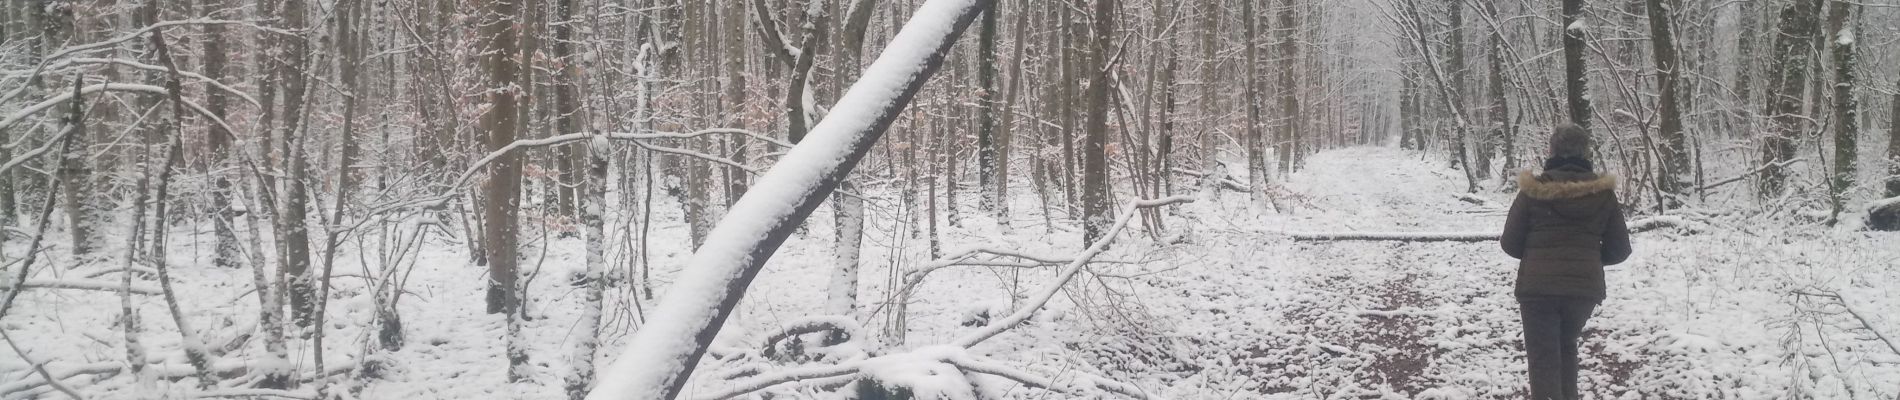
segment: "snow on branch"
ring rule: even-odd
[[[86,280],[78,280],[66,279],[62,280],[40,279],[29,279],[19,286],[29,289],[39,288],[44,289],[62,289],[85,290],[115,292],[126,288],[118,282]],[[129,291],[134,294],[151,295],[157,295],[161,293],[158,288],[147,286],[130,286]],[[15,290],[16,288],[12,282],[0,283],[0,290]]]
[[[948,256],[911,268],[904,272],[904,287],[900,290],[907,290],[922,282],[925,277],[938,270],[956,266],[981,266],[1015,268],[1036,268],[1073,263],[1073,258],[1062,258],[1038,256],[1011,250],[978,247],[957,251]],[[980,256],[991,256],[986,259],[976,259]],[[1012,261],[1008,258],[1020,259],[1024,261]]]
[[[93,58],[77,57],[69,60],[75,64],[117,64],[143,70],[162,72],[171,72],[163,66],[141,63],[136,61],[113,58]],[[180,75],[204,82],[211,86],[245,101],[255,107],[262,107],[261,103],[244,92],[231,87],[221,82],[198,73],[185,71],[177,71]]]
[[[967,382],[914,382],[918,374],[903,372],[924,369],[932,372],[933,379],[963,379],[959,371],[982,373],[1016,381],[1028,386],[1080,397],[1094,389],[1140,399],[1155,398],[1136,386],[1070,371],[1064,373],[1073,376],[1068,382],[1061,382],[1000,364],[977,359],[967,354],[967,349],[1019,325],[1044,306],[1101,253],[1142,209],[1194,202],[1193,196],[1175,196],[1159,199],[1134,201],[1125,206],[1114,225],[1104,233],[1103,237],[1074,257],[1067,259],[1035,256],[1011,251],[982,248],[964,249],[920,267],[906,272],[906,289],[933,270],[958,265],[971,265],[974,257],[985,255],[1023,259],[1027,262],[991,262],[1002,266],[1036,266],[1067,264],[1056,279],[1010,314],[946,345],[928,346],[908,352],[822,365],[806,366],[750,376],[745,380],[724,384],[722,390],[699,398],[706,400],[717,400],[738,397],[778,385],[855,375],[887,384],[924,384],[935,390],[950,390],[958,385],[968,388]],[[794,322],[768,337],[765,347],[770,351],[776,342],[792,336],[829,330],[848,330],[856,325],[854,320],[841,317],[820,317]]]
[[[1873,338],[1884,344],[1888,349],[1900,356],[1900,344],[1898,344],[1885,333],[1877,328],[1872,322],[1850,304],[1848,300],[1836,292],[1823,290],[1797,290],[1792,293],[1798,296],[1816,297],[1827,299],[1841,307],[1841,311],[1850,316],[1861,325],[1860,329],[1871,334]]]
[[[838,101],[832,113],[818,123],[805,140],[782,157],[728,212],[689,261],[681,276],[671,285],[653,313],[601,377],[601,383],[588,394],[587,399],[676,399],[710,344],[761,268],[777,249],[832,192],[879,139],[939,67],[958,37],[993,0],[932,0],[920,6],[879,57]],[[846,370],[802,379],[813,379],[850,373]]]
[[[1106,250],[1118,233],[1125,228],[1139,209],[1194,202],[1194,197],[1184,196],[1174,196],[1158,199],[1133,201],[1125,207],[1113,226],[1102,234],[1102,238],[1074,258],[1061,272],[1055,280],[1036,295],[1023,303],[1011,314],[961,338],[951,343],[966,348],[980,343],[1016,326],[1029,318],[1049,301],[1095,257]]]
[[[1498,232],[1287,232],[1283,234],[1296,241],[1397,241],[1420,242],[1485,242],[1498,240],[1499,236]],[[1639,233],[1667,227],[1678,227],[1688,225],[1688,221],[1679,216],[1656,216],[1632,221],[1627,225],[1631,233]]]
[[[71,100],[76,96],[104,91],[118,91],[165,95],[169,93],[165,88],[153,85],[118,83],[101,83],[81,87],[77,92],[67,91],[43,101],[23,108],[11,114],[0,120],[0,129],[5,129],[28,117],[40,113]],[[224,120],[195,102],[187,100],[183,104],[195,113],[224,128],[229,132],[240,132]],[[5,148],[12,148],[27,140],[25,136],[13,142],[4,144]]]
[[[744,135],[764,142],[782,147],[792,147],[790,143],[748,130],[731,128],[713,128],[685,133],[663,132],[628,133],[618,132],[598,134],[608,140],[631,141],[643,148],[658,152],[695,157],[722,164],[738,167],[754,174],[759,173],[756,169],[726,158],[699,152],[669,147],[647,145],[643,141],[671,139],[688,139],[717,134]],[[454,197],[455,192],[467,186],[470,180],[486,166],[513,152],[525,149],[558,146],[590,140],[598,135],[593,133],[571,133],[544,138],[516,140],[472,163],[447,186],[446,192],[440,196],[421,201],[438,208]]]
[[[134,40],[154,31],[173,26],[206,25],[243,25],[262,31],[295,36],[296,32],[259,25],[252,21],[197,18],[183,20],[163,21],[102,41],[71,46],[66,47],[45,56],[28,76],[38,76],[50,63],[67,56],[82,52],[116,48],[119,43]],[[22,85],[0,98],[0,103],[9,102],[26,92],[32,85]]]

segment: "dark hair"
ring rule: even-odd
[[[1569,122],[1556,126],[1550,138],[1550,157],[1554,158],[1567,157],[1577,158],[1588,160],[1591,156],[1592,140],[1588,131],[1581,127]]]

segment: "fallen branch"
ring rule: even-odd
[[[1016,257],[1038,263],[1067,262],[1066,266],[1055,280],[1046,285],[1036,296],[1025,302],[1009,315],[993,322],[947,345],[930,346],[907,352],[836,364],[799,368],[758,375],[749,380],[727,384],[723,390],[700,398],[707,400],[721,400],[741,396],[782,384],[859,374],[864,366],[896,362],[939,362],[952,364],[964,370],[992,375],[1017,381],[1029,386],[1079,396],[1082,392],[1073,385],[1061,385],[1052,380],[1000,365],[977,360],[966,353],[967,349],[1021,324],[1047,303],[1114,240],[1140,209],[1195,202],[1194,197],[1175,196],[1166,198],[1134,201],[1125,206],[1113,226],[1104,232],[1102,237],[1074,258],[1065,261],[979,248],[965,250],[906,273],[908,283],[931,271],[953,265],[959,265],[971,257],[982,254],[992,254]],[[1088,381],[1091,387],[1135,398],[1147,399],[1154,398],[1134,386],[1091,376]],[[809,331],[795,327],[783,331],[795,333]]]
[[[1247,183],[1242,182],[1235,179],[1229,175],[1222,174],[1221,179],[1219,182],[1223,188],[1233,191],[1240,192],[1249,192]],[[1172,171],[1177,174],[1191,177],[1199,179],[1205,179],[1206,173],[1201,171],[1197,171],[1181,168],[1173,168]]]
[[[19,346],[17,342],[2,328],[0,328],[0,338],[4,338],[13,351],[25,362],[31,365],[31,369],[36,372],[46,381],[48,385],[72,398],[76,400],[85,399],[77,391],[53,378],[52,374],[45,368],[45,362],[37,362],[31,359],[27,352]]]
[[[1014,368],[980,359],[970,355],[965,347],[945,345],[923,347],[907,352],[830,365],[808,366],[759,375],[751,379],[725,385],[720,390],[698,398],[702,400],[722,400],[742,396],[779,385],[841,377],[863,373],[867,367],[873,369],[894,364],[941,363],[952,365],[961,370],[995,376],[1015,381],[1030,387],[1044,389],[1079,398],[1091,397],[1086,389],[1090,388],[1144,400],[1157,398],[1133,386],[1093,375],[1070,371],[1075,377],[1067,384]]]
[[[5,398],[57,382],[85,375],[94,375],[101,380],[110,378],[128,370],[123,361],[106,361],[65,366],[48,363],[53,366],[46,376],[56,378],[50,381],[40,376],[34,376],[15,382],[0,383],[0,398]],[[196,371],[191,366],[165,361],[154,361],[146,364],[147,378],[173,380],[196,376]],[[256,366],[248,362],[226,359],[214,364],[212,373],[223,380],[249,375],[254,368],[270,368]],[[329,366],[322,373],[302,374],[295,380],[300,383],[305,383],[347,373],[356,369],[358,363],[354,360],[347,360],[339,365]],[[167,357],[151,357],[155,360],[167,360],[180,357],[175,355]]]
[[[1841,306],[1842,310],[1861,324],[1863,329],[1869,332],[1895,354],[1900,356],[1900,346],[1878,329],[1866,318],[1849,304],[1839,293],[1829,292],[1824,293],[1800,290],[1792,292],[1797,295],[1826,298]]]
[[[1187,196],[1175,196],[1158,199],[1135,201],[1126,206],[1114,225],[1102,233],[1102,237],[1070,262],[1053,282],[1036,295],[1021,305],[1011,314],[951,343],[963,347],[971,347],[1019,324],[1028,319],[1051,299],[1096,256],[1105,251],[1119,232],[1124,229],[1139,209],[1194,202],[1195,198]]]
[[[1792,164],[1806,160],[1803,158],[1795,158],[1787,160],[1762,165],[1753,170],[1734,177],[1723,179],[1700,187],[1699,190],[1708,190],[1722,186],[1731,183],[1743,180],[1755,175],[1771,169],[1780,169]]]
[[[1417,242],[1485,242],[1498,240],[1499,234],[1495,232],[1285,232],[1286,236],[1296,241],[1394,241]],[[1688,222],[1679,216],[1657,216],[1632,221],[1627,225],[1631,233],[1640,233],[1667,227],[1687,226]]]
[[[41,279],[29,279],[24,281],[23,285],[16,286],[12,283],[0,284],[0,290],[14,290],[17,286],[29,289],[37,288],[44,289],[66,289],[117,292],[124,288],[118,283],[112,282],[85,280],[63,280]],[[131,286],[129,289],[131,293],[145,295],[157,295],[162,292],[157,288],[146,286]]]

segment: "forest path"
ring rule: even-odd
[[[1339,398],[1498,399],[1522,397],[1525,383],[1518,308],[1512,293],[1516,261],[1503,254],[1495,242],[1294,242],[1259,231],[1354,232],[1478,232],[1500,230],[1511,194],[1490,190],[1466,196],[1463,174],[1444,167],[1441,160],[1422,160],[1417,153],[1387,148],[1348,148],[1317,153],[1285,182],[1296,209],[1236,224],[1261,228],[1206,238],[1210,251],[1225,251],[1229,262],[1159,283],[1169,295],[1183,297],[1184,313],[1171,313],[1182,334],[1174,349],[1203,366],[1193,373],[1221,388],[1228,398]],[[1617,352],[1626,347],[1595,344],[1585,360],[1584,388],[1602,399],[1624,393],[1632,358]],[[1611,311],[1597,314],[1594,341],[1643,321],[1613,321],[1622,315]]]

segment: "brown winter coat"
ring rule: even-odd
[[[1616,176],[1564,170],[1557,170],[1534,176],[1526,171],[1519,175],[1520,193],[1513,202],[1500,241],[1505,253],[1520,260],[1515,293],[1519,296],[1564,296],[1602,299],[1606,296],[1603,266],[1622,263],[1632,253],[1625,219],[1614,191]]]

